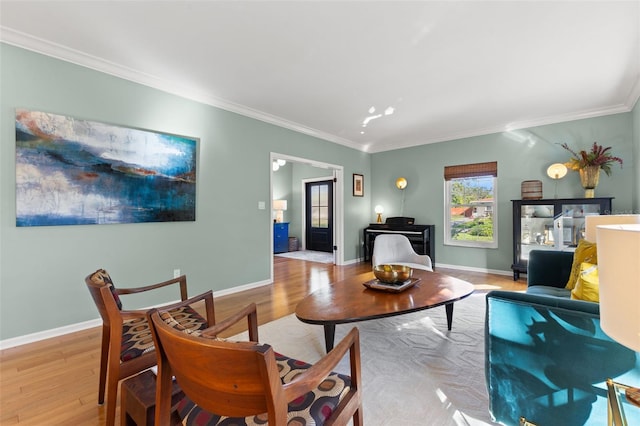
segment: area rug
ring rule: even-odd
[[[447,330],[445,308],[441,307],[401,316],[348,324],[339,324],[336,328],[336,343],[355,325],[360,331],[363,391],[364,424],[368,426],[399,425],[403,426],[494,425],[488,412],[488,400],[484,376],[484,322],[485,298],[483,293],[477,293],[455,303],[452,332]],[[273,345],[275,350],[291,357],[313,363],[325,354],[323,330],[321,326],[302,323],[293,314],[259,327],[259,341]],[[349,374],[348,361],[345,357],[336,370]],[[236,338],[246,339],[247,335],[243,333]]]
[[[295,251],[276,254],[275,256],[282,257],[290,258],[300,260],[310,261],[324,263],[334,263],[333,253],[315,251],[307,250],[301,250],[299,251]]]

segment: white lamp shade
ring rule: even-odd
[[[273,210],[278,210],[282,211],[287,210],[287,200],[273,200]]]
[[[625,215],[589,215],[585,216],[585,240],[592,242],[597,242],[596,227],[600,225],[634,224],[640,224],[640,214],[627,214]]]
[[[555,163],[551,165],[550,165],[547,170],[547,174],[550,178],[555,179],[560,179],[564,177],[567,173],[567,167],[562,163]]]
[[[382,206],[380,205],[376,205],[374,209],[374,211],[376,214],[380,214],[384,212],[384,210]]]
[[[621,225],[602,225],[597,227],[598,272],[599,276],[600,320],[603,331],[614,340],[635,351],[640,353],[640,224],[623,224]]]

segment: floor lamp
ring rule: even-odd
[[[600,322],[602,330],[612,339],[636,352],[640,351],[640,224],[620,224],[618,225],[602,225],[596,227],[597,240],[600,308]],[[619,399],[619,391],[624,391],[627,400],[632,404],[640,408],[640,389],[616,382],[608,378],[607,385],[609,408],[608,425],[623,426],[627,424],[622,406]]]

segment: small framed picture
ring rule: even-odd
[[[363,197],[364,195],[364,178],[362,174],[353,174],[353,196],[359,197]]]

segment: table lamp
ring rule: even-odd
[[[605,225],[634,224],[640,224],[640,214],[603,215],[589,215],[585,216],[585,230],[584,239],[590,242],[597,242],[596,230],[598,226]]]
[[[276,222],[281,223],[283,222],[283,211],[287,211],[287,200],[273,200],[273,204],[272,208],[276,211]]]
[[[555,185],[554,194],[554,198],[557,198],[557,181],[562,178],[567,174],[567,167],[562,163],[555,163],[550,165],[547,170],[547,174],[550,178],[554,179]]]
[[[600,311],[600,322],[602,330],[612,339],[636,352],[640,352],[640,224],[619,224],[596,226],[598,261]],[[609,412],[616,426],[625,424],[622,420],[624,416],[619,402],[617,388],[625,391],[627,400],[640,408],[640,389],[614,382],[609,378],[607,382],[609,405]]]
[[[377,215],[376,223],[382,223],[382,214],[384,210],[382,206],[380,205],[376,205],[374,209],[374,210]]]

